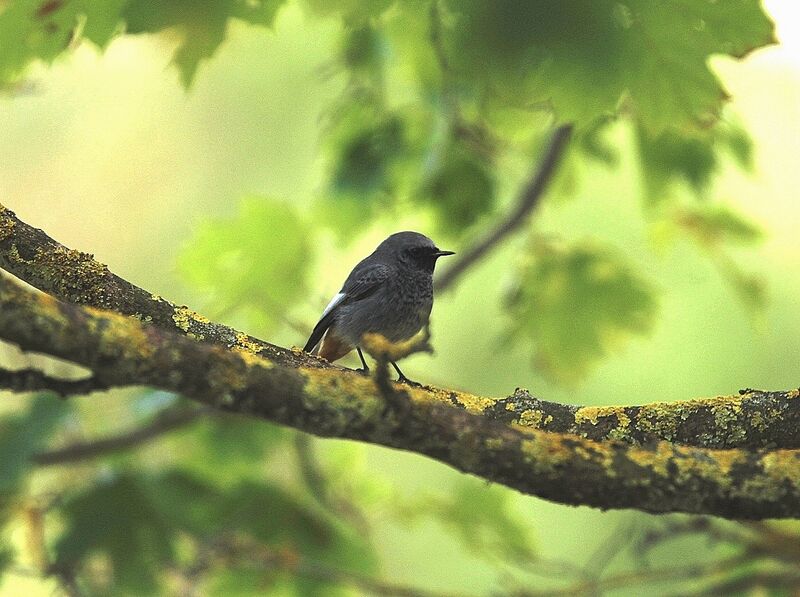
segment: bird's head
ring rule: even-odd
[[[444,256],[451,255],[455,252],[440,250],[431,239],[419,233],[411,231],[405,231],[393,234],[383,241],[376,250],[376,254],[393,257],[407,267],[432,273],[438,258]]]

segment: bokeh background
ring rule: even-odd
[[[279,9],[269,30],[234,20],[223,44],[201,64],[188,90],[170,60],[182,39],[170,32],[116,37],[103,51],[86,42],[59,56],[52,65],[34,63],[0,94],[0,200],[22,219],[71,247],[87,251],[135,284],[276,344],[302,345],[316,317],[354,264],[391,231],[413,228],[430,234],[441,247],[460,251],[509,209],[546,136],[549,113],[535,115],[540,129],[492,163],[496,203],[456,233],[442,224],[448,213],[418,202],[381,196],[360,207],[358,184],[338,199],[331,172],[336,170],[337,110],[348,101],[351,74],[339,64],[345,25],[291,1]],[[402,368],[414,379],[492,396],[506,395],[519,385],[548,400],[599,405],[674,400],[733,393],[744,387],[784,389],[798,386],[800,343],[800,208],[796,191],[800,186],[800,19],[793,2],[770,0],[763,5],[775,24],[778,43],[754,51],[741,60],[717,55],[709,62],[731,97],[723,115],[752,139],[742,168],[732,152],[719,154],[717,168],[699,191],[687,179],[669,182],[670,205],[724,205],[739,217],[743,232],[722,239],[675,224],[675,212],[648,207],[649,184],[634,123],[624,117],[603,125],[602,142],[614,152],[608,163],[572,154],[525,230],[507,239],[435,302],[432,331],[436,354],[411,356]],[[645,569],[635,542],[654,528],[686,518],[560,506],[481,482],[420,456],[337,440],[306,441],[330,494],[353,507],[362,530],[370,547],[347,554],[376,579],[440,593],[471,595],[567,587],[580,571],[605,575]],[[124,475],[156,475],[173,467],[225,488],[246,480],[280,489],[289,500],[322,511],[299,472],[294,432],[228,421],[190,425],[120,455],[31,472],[2,536],[16,556],[0,582],[2,595],[50,595],[61,590],[58,578],[38,576],[27,505],[57,494],[68,504],[71,496]],[[517,320],[525,310],[512,303],[537,245],[562,246],[600,247],[631,269],[652,298],[652,316],[641,330],[609,327],[601,357],[560,367],[559,350],[572,350],[568,342],[536,358],[537,325]],[[178,398],[141,389],[76,398],[50,440],[54,446],[135,427]],[[295,583],[293,573],[251,573],[213,574],[194,588],[201,594],[370,593],[349,581],[307,585]],[[107,557],[91,564],[88,585],[100,593],[181,592],[175,573],[159,572],[157,551],[134,561],[158,577],[157,585],[120,586]],[[717,558],[729,548],[702,534],[668,540],[646,554],[651,567]],[[56,503],[44,517],[44,551],[54,550],[76,516]],[[611,594],[674,594],[679,578],[616,587]],[[32,397],[4,396],[0,408],[5,414],[27,412]],[[292,523],[288,522],[277,544],[292,546]],[[280,511],[256,504],[251,511],[267,518]],[[5,358],[19,364],[27,361],[8,347]],[[176,512],[196,506],[180,501],[169,506]],[[194,548],[177,547],[177,561]]]

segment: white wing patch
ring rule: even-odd
[[[337,293],[333,298],[326,307],[323,312],[320,318],[321,319],[323,318],[330,312],[338,305],[342,302],[347,295],[344,293]]]

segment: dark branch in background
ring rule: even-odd
[[[492,230],[483,238],[473,245],[459,251],[455,261],[436,278],[436,289],[440,291],[447,289],[471,266],[483,257],[503,239],[524,224],[527,218],[538,204],[555,172],[572,132],[572,125],[567,124],[557,127],[534,173],[520,194],[516,207]]]
[[[169,432],[188,425],[198,420],[203,416],[215,412],[208,408],[187,408],[182,406],[167,408],[160,413],[148,424],[108,437],[82,442],[76,442],[60,448],[40,453],[33,456],[32,461],[39,466],[48,466],[71,463],[104,456],[141,445]]]
[[[689,580],[702,579],[732,572],[750,561],[750,554],[743,553],[721,560],[678,566],[669,566],[646,569],[612,575],[601,579],[581,581],[562,589],[550,589],[543,591],[522,591],[511,594],[515,597],[551,597],[589,595],[603,595],[610,591],[636,587],[641,591],[644,585],[661,582],[677,583]],[[679,594],[686,595],[685,591]]]
[[[630,547],[630,553],[638,564],[634,570],[603,575],[568,572],[560,577],[563,582],[574,576],[574,580],[558,588],[532,592],[526,588],[509,594],[525,597],[568,595],[599,595],[628,588],[642,593],[645,586],[658,584],[664,587],[660,593],[671,595],[719,595],[744,594],[766,588],[800,589],[800,570],[797,566],[800,556],[800,535],[766,522],[737,524],[722,520],[702,517],[665,519],[633,541]],[[649,559],[652,549],[696,534],[702,539],[708,553],[707,560],[675,566],[650,566]],[[634,539],[629,529],[618,538],[622,541]],[[593,557],[586,560],[594,568]]]
[[[41,391],[49,391],[63,397],[88,394],[95,391],[107,390],[109,386],[92,377],[76,380],[69,380],[51,377],[36,369],[9,370],[0,368],[0,389],[18,393]]]
[[[244,567],[251,570],[263,572],[267,576],[271,577],[279,572],[314,581],[352,587],[361,593],[378,597],[457,597],[452,593],[440,593],[382,581],[355,572],[333,567],[325,563],[313,560],[290,550],[277,550],[245,536],[224,535],[216,538],[202,550],[197,559],[185,575],[191,582],[221,565],[227,569]]]
[[[94,371],[100,381],[117,385],[146,385],[181,394],[196,401],[229,411],[266,419],[319,435],[359,440],[427,455],[462,471],[553,501],[607,508],[635,508],[651,512],[679,511],[741,518],[800,517],[800,452],[789,450],[754,452],[742,450],[709,450],[676,446],[662,441],[640,448],[616,441],[596,442],[571,435],[514,427],[460,410],[432,398],[442,391],[396,385],[395,392],[405,398],[404,408],[396,408],[382,397],[374,381],[354,372],[322,368],[295,368],[246,353],[198,342],[121,315],[58,302],[5,278],[0,279],[0,338],[18,344],[23,350],[40,352],[80,364]]]

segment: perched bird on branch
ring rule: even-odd
[[[355,348],[361,361],[364,373],[369,371],[361,349],[363,335],[368,334],[379,334],[391,342],[401,342],[411,338],[427,325],[433,302],[433,272],[438,258],[455,253],[438,249],[431,239],[417,232],[406,231],[393,234],[382,242],[373,253],[356,265],[349,275],[340,291],[328,304],[303,349],[308,353],[317,348],[318,355],[332,362],[343,357]],[[394,360],[389,360],[399,376],[398,381],[412,383],[402,372]]]

